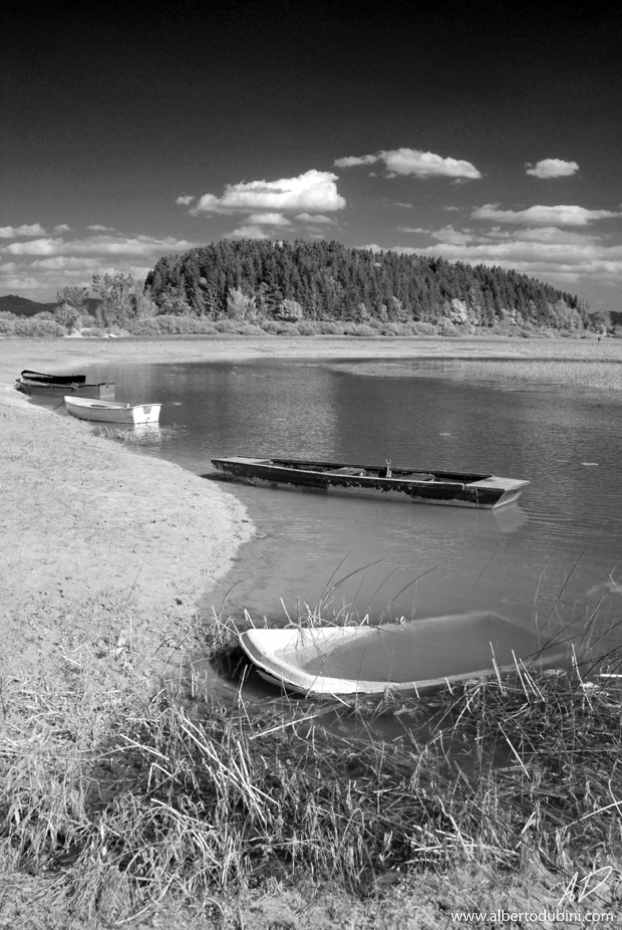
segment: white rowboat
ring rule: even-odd
[[[534,631],[523,628],[502,617],[487,612],[475,612],[377,626],[265,629],[251,629],[239,634],[240,645],[263,679],[284,689],[309,694],[383,694],[386,690],[416,694],[437,690],[451,684],[529,668],[565,667],[570,652],[566,644],[552,644],[540,649]]]
[[[92,399],[88,399],[65,396],[64,400],[67,411],[73,416],[84,420],[129,425],[152,423],[158,422],[162,404],[140,405],[132,405],[119,402],[115,402]]]

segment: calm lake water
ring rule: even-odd
[[[139,453],[164,457],[200,475],[213,472],[210,457],[223,455],[288,456],[372,464],[386,461],[425,469],[472,470],[531,480],[519,503],[496,512],[343,498],[225,484],[221,487],[243,500],[260,535],[240,550],[233,570],[218,588],[204,594],[203,613],[275,622],[297,614],[305,605],[331,616],[348,612],[378,620],[489,611],[546,636],[561,625],[576,632],[589,627],[591,643],[617,643],[622,603],[622,401],[589,397],[553,386],[499,383],[482,386],[448,377],[452,363],[413,362],[413,376],[391,376],[392,363],[291,361],[259,361],[228,363],[99,365],[90,371],[100,380],[115,381],[117,399],[134,403],[162,402],[161,429],[152,442],[134,446]]]

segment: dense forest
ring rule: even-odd
[[[524,275],[494,267],[449,262],[442,259],[347,248],[337,242],[313,241],[226,240],[161,258],[146,279],[145,288],[160,314],[196,316],[212,320],[228,319],[255,322],[272,319],[283,322],[326,321],[361,324],[420,322],[474,327],[493,327],[501,323],[570,330],[591,327],[588,305],[575,296]]]

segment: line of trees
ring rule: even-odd
[[[92,286],[95,297],[90,297],[89,288],[67,287],[57,293],[53,316],[55,320],[69,331],[80,328],[84,323],[93,323],[107,329],[113,327],[126,328],[137,321],[157,314],[158,309],[151,299],[148,291],[130,274],[94,275]]]
[[[94,275],[92,288],[66,287],[58,293],[52,319],[69,331],[91,325],[140,333],[239,331],[252,330],[313,332],[374,331],[424,332],[470,331],[511,326],[567,331],[602,328],[605,322],[579,298],[522,274],[493,267],[448,262],[443,259],[348,248],[337,242],[314,241],[225,240],[202,247],[160,258],[142,286],[131,274]]]
[[[326,320],[359,323],[373,321],[403,323],[421,321],[437,324],[442,321],[490,328],[501,321],[532,324],[541,328],[580,329],[590,325],[589,306],[579,298],[522,274],[493,267],[448,262],[443,259],[348,248],[337,242],[316,241],[226,240],[159,259],[144,285],[160,314],[197,316],[215,320],[226,318],[251,322],[267,318],[292,322]]]

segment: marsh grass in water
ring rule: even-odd
[[[73,688],[60,692],[29,688],[17,680],[3,682],[2,801],[0,812],[0,866],[5,876],[18,870],[48,877],[49,894],[84,919],[120,920],[175,897],[217,909],[220,895],[277,879],[285,884],[305,879],[362,894],[386,877],[493,864],[518,875],[532,859],[561,875],[604,865],[622,852],[620,799],[622,795],[619,658],[609,656],[610,677],[589,681],[567,674],[532,674],[522,669],[509,678],[473,682],[420,700],[396,700],[388,693],[380,701],[277,702],[251,712],[242,700],[229,709],[193,698],[192,689],[166,688],[141,706],[124,690],[92,692],[87,668]],[[371,727],[378,715],[392,715],[401,722],[402,734],[390,742],[330,734],[321,722],[328,713]]]

